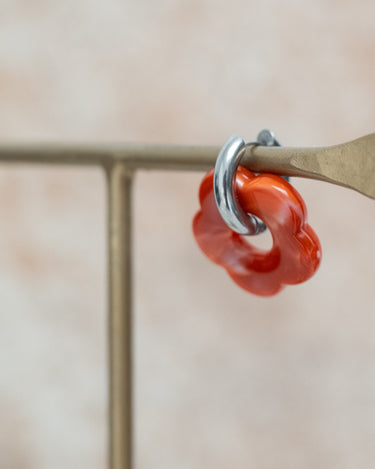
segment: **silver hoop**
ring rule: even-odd
[[[263,130],[258,134],[257,141],[253,142],[245,143],[242,138],[234,135],[230,137],[221,149],[216,162],[214,173],[214,193],[217,206],[220,213],[226,224],[234,231],[240,234],[251,235],[255,235],[262,232],[266,229],[266,225],[258,218],[251,214],[246,213],[241,207],[235,195],[235,181],[237,169],[244,149],[247,146],[253,145],[280,146],[273,133],[268,130]]]

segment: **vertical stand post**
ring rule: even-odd
[[[109,469],[132,469],[132,306],[132,189],[133,173],[127,169],[124,164],[114,162],[107,171],[108,179],[108,238],[109,284],[108,288],[109,296],[109,419]]]

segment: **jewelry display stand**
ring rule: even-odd
[[[145,145],[99,145],[37,144],[31,145],[0,145],[0,162],[23,164],[89,165],[102,167],[107,176],[108,202],[108,289],[109,409],[109,469],[133,469],[132,455],[133,437],[132,406],[132,218],[132,185],[134,173],[140,170],[208,171],[214,167],[220,147]],[[313,149],[259,146],[245,148],[240,165],[256,172],[271,172],[276,174],[314,178],[353,188],[371,197],[375,197],[375,134],[348,143],[332,147]]]

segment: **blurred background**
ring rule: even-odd
[[[375,255],[372,250],[375,231],[374,202],[354,192],[316,181],[291,180],[306,201],[311,225],[321,238],[324,259],[316,277],[302,285],[288,288],[272,299],[255,298],[236,287],[223,271],[204,258],[191,235],[191,220],[198,207],[198,189],[203,173],[138,173],[135,188],[135,368],[136,468],[225,469],[373,468],[375,453],[375,357],[373,287]],[[344,142],[375,131],[374,2],[277,0],[179,1],[0,0],[0,142],[131,142],[197,144],[221,144],[234,132],[251,141],[264,126],[273,130],[284,145],[317,146]],[[0,469],[105,468],[107,455],[106,282],[106,197],[104,176],[99,169],[0,165]]]

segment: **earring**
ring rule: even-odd
[[[202,251],[210,260],[224,268],[235,283],[247,291],[260,296],[271,296],[282,290],[285,285],[297,284],[305,281],[313,275],[319,266],[321,258],[321,247],[318,237],[307,222],[307,211],[303,199],[290,183],[282,177],[271,174],[256,175],[239,165],[244,148],[249,145],[280,145],[270,131],[261,131],[257,141],[246,144],[240,137],[232,136],[224,145],[219,154],[215,168],[205,176],[200,186],[199,197],[201,208],[193,219],[193,230],[195,238]],[[273,247],[268,252],[256,247],[247,242],[244,235],[256,235],[267,228],[270,230],[273,240]]]

